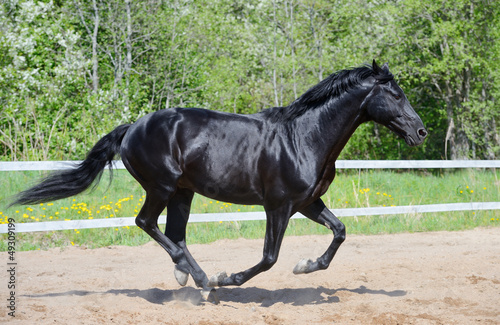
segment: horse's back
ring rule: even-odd
[[[252,115],[242,115],[225,113],[193,108],[162,110],[146,115],[133,124],[123,139],[121,155],[125,165],[134,177],[144,186],[149,183],[163,183],[168,184],[175,182],[178,186],[191,189],[206,196],[230,199],[234,201],[261,201],[259,175],[259,162],[265,145],[266,127],[265,122]],[[239,193],[240,198],[231,198],[235,193]]]

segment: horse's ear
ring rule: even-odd
[[[382,70],[381,69],[377,64],[375,60],[376,59],[373,59],[372,68],[375,73],[375,74],[379,74]]]
[[[379,67],[375,61],[376,60],[373,60],[372,67],[374,74],[375,79],[380,83],[384,83],[389,81],[393,79],[393,75],[390,72],[388,62],[384,63],[382,67]]]

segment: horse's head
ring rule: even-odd
[[[372,120],[387,127],[405,140],[408,145],[413,146],[420,145],[426,137],[427,133],[421,119],[411,106],[403,91],[394,80],[387,63],[379,68],[374,59],[372,68],[374,73],[374,85],[362,104],[362,108],[366,110],[370,120]]]

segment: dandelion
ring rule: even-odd
[[[71,245],[74,246],[75,245],[74,242],[71,241]]]

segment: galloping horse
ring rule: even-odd
[[[37,185],[20,193],[13,204],[33,204],[70,197],[87,189],[116,155],[120,155],[127,169],[146,191],[146,200],[135,222],[166,250],[175,264],[174,274],[180,285],[185,285],[189,274],[207,299],[217,302],[214,286],[241,285],[256,275],[271,268],[276,262],[284,234],[291,216],[297,212],[333,231],[334,239],[324,254],[316,260],[301,260],[293,270],[295,274],[308,273],[327,268],[345,237],[345,226],[325,205],[320,197],[325,193],[335,177],[335,160],[359,124],[372,120],[387,127],[412,146],[421,144],[427,135],[424,125],[393,78],[387,63],[380,67],[373,61],[373,65],[344,70],[331,75],[310,89],[287,107],[270,108],[251,115],[240,115],[195,108],[180,108],[160,110],[143,117],[133,124],[121,125],[98,141],[83,162],[71,169],[51,174]],[[249,205],[264,205],[267,218],[263,259],[247,270],[228,276],[224,271],[209,279],[187,249],[185,238],[191,203],[195,192],[216,200]],[[158,229],[157,219],[166,206],[167,218],[165,234]]]

